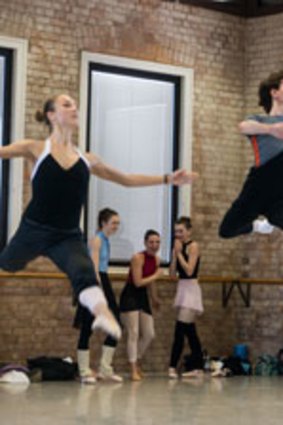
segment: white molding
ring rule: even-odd
[[[28,43],[26,39],[13,38],[0,36],[0,46],[14,50],[13,61],[13,74],[12,91],[13,95],[12,102],[12,122],[11,141],[24,139],[25,129],[25,109],[26,87],[27,58],[28,48]],[[22,214],[23,202],[23,159],[13,159],[10,163],[10,180],[8,220],[8,239],[13,234],[18,224]]]
[[[169,65],[161,64],[154,62],[144,61],[115,56],[94,53],[83,51],[81,59],[80,101],[80,145],[82,149],[86,148],[87,112],[88,92],[88,76],[89,64],[92,62],[128,68],[173,75],[180,77],[182,86],[181,90],[182,96],[181,100],[180,135],[180,167],[191,170],[192,162],[192,118],[193,88],[193,69]],[[178,215],[190,215],[191,209],[191,187],[187,186],[181,189],[179,198]]]

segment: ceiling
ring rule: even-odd
[[[247,17],[252,17],[269,15],[277,13],[283,12],[283,0],[163,0],[165,1],[178,3],[192,5],[196,6],[220,11],[235,15]]]

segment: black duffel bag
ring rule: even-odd
[[[36,369],[41,371],[43,381],[60,381],[73,380],[77,377],[78,369],[77,363],[72,363],[68,361],[58,357],[52,357],[42,356],[40,357],[27,359],[28,368],[32,371]]]

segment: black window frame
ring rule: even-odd
[[[108,64],[103,64],[95,61],[89,62],[88,71],[87,96],[87,108],[86,145],[87,152],[90,148],[90,136],[91,122],[90,118],[91,110],[91,103],[92,81],[91,77],[92,71],[96,71],[121,75],[161,81],[166,81],[172,83],[174,86],[174,111],[173,134],[173,145],[172,166],[172,170],[179,168],[181,128],[181,101],[182,77],[178,75],[170,74],[159,72],[130,68]],[[170,223],[170,233],[171,239],[170,243],[172,248],[174,237],[174,224],[177,218],[178,212],[178,200],[179,194],[178,187],[174,186],[172,189],[171,200],[172,211]],[[84,213],[84,234],[87,241],[89,237],[88,232],[88,200],[87,198]],[[110,266],[127,266],[129,262],[125,261],[110,261]],[[170,262],[162,262],[161,266],[168,266]]]
[[[11,131],[12,99],[13,53],[13,49],[0,47],[0,56],[4,58],[5,63],[4,70],[4,83],[3,118],[3,140],[2,147],[11,143]],[[1,251],[6,244],[8,235],[8,215],[9,193],[9,160],[3,160],[0,184],[0,249]]]

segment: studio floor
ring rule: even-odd
[[[122,384],[100,383],[93,386],[83,386],[75,382],[67,383],[35,383],[26,387],[21,384],[0,384],[0,425],[87,425],[91,424],[126,425],[176,424],[181,425],[248,425],[252,424],[261,425],[282,425],[283,419],[283,378],[276,377],[272,378],[251,377],[217,378],[204,377],[197,380],[177,381],[169,381],[165,378],[148,378],[141,382],[134,382],[126,381]]]

